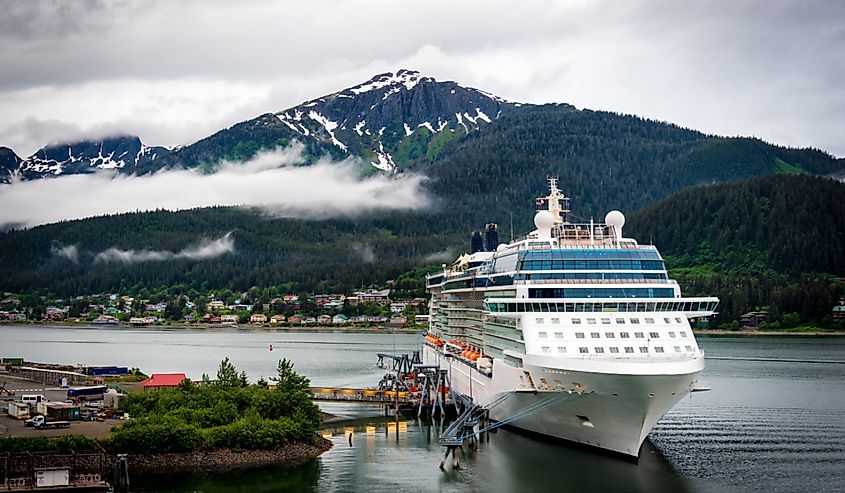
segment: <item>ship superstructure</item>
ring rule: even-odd
[[[429,331],[425,338],[424,362],[449,368],[452,389],[473,398],[474,402],[490,408],[489,417],[512,426],[635,457],[651,428],[681,398],[695,389],[705,361],[691,330],[690,320],[712,316],[719,300],[713,297],[683,297],[676,281],[670,279],[658,249],[623,237],[624,215],[616,210],[607,214],[603,223],[571,223],[570,201],[558,187],[556,178],[549,178],[550,195],[536,199],[535,230],[520,240],[460,256],[454,263],[427,277],[427,287],[431,293]]]

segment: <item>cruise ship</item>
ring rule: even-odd
[[[519,241],[498,244],[494,225],[489,225],[483,240],[474,235],[472,251],[427,277],[427,288],[431,293],[429,330],[424,336],[423,361],[448,369],[451,388],[487,408],[490,419],[501,424],[636,458],[642,443],[657,421],[688,393],[707,388],[698,382],[704,367],[704,355],[693,336],[690,321],[713,315],[719,300],[714,297],[683,297],[678,283],[670,278],[658,249],[623,236],[624,216],[620,211],[609,211],[603,223],[570,222],[570,200],[559,190],[556,178],[549,178],[550,195],[536,199],[535,230]]]

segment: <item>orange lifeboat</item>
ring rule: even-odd
[[[480,353],[476,352],[472,352],[469,357],[469,358],[471,361],[475,361],[480,357]]]

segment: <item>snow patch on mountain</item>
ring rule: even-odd
[[[352,87],[347,90],[357,95],[385,87],[396,85],[404,86],[405,90],[410,90],[422,81],[428,79],[434,81],[431,78],[422,76],[419,72],[407,70],[401,70],[394,74],[390,72],[378,75],[369,81],[357,86]],[[390,94],[387,94],[382,98],[384,99]]]
[[[347,150],[347,146],[337,139],[333,131],[338,127],[338,123],[331,120],[317,112],[313,110],[309,112],[309,118],[321,124],[330,136],[332,143],[345,151]]]
[[[396,169],[396,164],[393,160],[391,155],[384,150],[383,142],[379,142],[379,146],[376,152],[377,161],[370,163],[375,167],[384,171],[391,171]]]

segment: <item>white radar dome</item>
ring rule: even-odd
[[[551,230],[555,223],[555,217],[549,210],[540,210],[535,215],[534,222],[538,232],[538,239],[551,239]]]
[[[609,225],[614,227],[618,240],[622,238],[622,229],[625,223],[625,219],[624,214],[617,210],[612,210],[606,214],[605,223]]]
[[[539,229],[550,229],[554,226],[555,222],[555,217],[550,211],[546,210],[541,210],[536,213],[534,220],[535,226]]]

